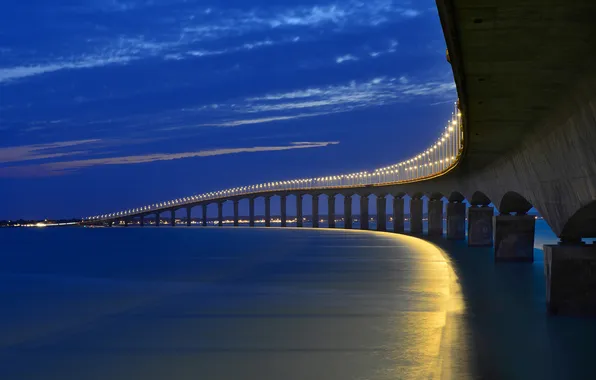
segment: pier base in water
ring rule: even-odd
[[[495,261],[508,261],[533,262],[535,226],[535,217],[530,215],[500,215],[494,217],[495,221],[495,242],[494,255]]]
[[[468,246],[493,246],[493,220],[494,210],[492,207],[484,206],[479,207],[473,206],[468,209]]]

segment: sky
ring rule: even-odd
[[[457,97],[451,68],[445,57],[445,44],[434,0],[369,0],[365,1],[249,0],[4,0],[0,14],[0,219],[81,217],[126,209],[205,192],[265,182],[348,173],[389,165],[422,151],[442,132]]]

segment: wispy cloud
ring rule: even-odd
[[[223,148],[197,151],[193,152],[171,153],[159,153],[142,155],[95,158],[80,160],[52,162],[34,166],[20,166],[0,167],[0,177],[16,177],[47,176],[64,174],[90,167],[109,165],[125,165],[149,163],[159,161],[167,161],[190,158],[215,156],[246,153],[269,152],[275,152],[299,149],[321,148],[339,144],[339,141],[328,141],[326,142],[298,142],[287,145],[275,146],[262,146],[231,148]]]
[[[345,62],[348,61],[357,61],[358,59],[358,58],[350,54],[348,54],[336,58],[336,63],[340,64]]]
[[[102,141],[97,139],[91,139],[87,140],[81,140],[57,142],[45,144],[27,145],[22,146],[6,147],[0,148],[0,164],[9,163],[48,159],[81,154],[86,153],[83,151],[63,151],[64,149],[83,145],[87,146]]]
[[[198,127],[208,126],[223,127],[233,127],[245,125],[258,124],[268,123],[280,121],[284,121],[325,115],[329,112],[325,112],[323,113],[303,113],[294,115],[284,116],[278,116],[258,118],[250,119],[232,120],[210,123],[195,125]]]

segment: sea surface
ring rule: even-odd
[[[596,323],[591,319],[553,318],[545,314],[542,251],[535,250],[536,263],[494,266],[490,248],[468,249],[465,242],[427,241],[408,236],[388,233],[318,229],[164,227],[0,229],[0,380],[107,379],[304,379],[347,380],[384,379],[590,379],[596,369]]]

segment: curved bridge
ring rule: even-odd
[[[282,209],[282,225],[285,225],[286,196],[296,194],[298,223],[302,223],[302,195],[313,195],[313,220],[318,219],[318,195],[326,194],[330,205],[329,220],[334,219],[334,195],[344,195],[346,226],[351,227],[351,195],[360,195],[362,228],[368,228],[368,195],[377,196],[379,229],[385,229],[386,194],[392,195],[395,232],[403,232],[403,195],[410,195],[411,233],[422,233],[422,197],[428,196],[429,234],[442,234],[443,198],[447,198],[447,237],[463,239],[467,219],[469,245],[494,245],[495,261],[533,261],[535,217],[526,215],[532,207],[536,208],[561,240],[559,245],[545,247],[545,272],[547,280],[547,302],[550,312],[596,315],[596,245],[583,245],[582,239],[596,237],[596,71],[593,65],[596,60],[596,2],[579,0],[523,1],[510,0],[478,2],[471,0],[436,0],[459,97],[459,106],[442,136],[425,151],[403,162],[369,172],[275,182],[224,190],[86,218],[85,223],[110,222],[153,214],[212,203],[219,204],[219,224],[222,223],[222,203],[229,200],[234,202],[235,224],[238,223],[238,199],[250,198],[251,224],[254,224],[254,198],[265,197],[266,221],[270,196],[280,195]],[[493,217],[493,203],[500,215]],[[472,205],[468,209],[464,200]]]

